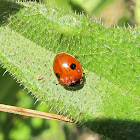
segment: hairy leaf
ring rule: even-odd
[[[138,28],[131,29],[117,28],[107,28],[95,21],[90,20],[83,15],[77,15],[64,12],[46,5],[28,2],[23,3],[17,3],[10,5],[13,7],[18,9],[11,16],[4,25],[0,27],[0,60],[3,66],[21,83],[36,97],[38,101],[45,102],[60,113],[73,119],[82,124],[84,124],[89,128],[99,133],[114,139],[127,139],[128,137],[132,137],[136,139],[140,137],[140,101],[139,86],[140,80],[139,76],[140,72],[139,61],[140,29]],[[74,90],[64,88],[61,84],[57,84],[58,82],[53,72],[53,59],[58,52],[66,52],[76,56],[83,68],[85,75],[84,85],[80,89]]]

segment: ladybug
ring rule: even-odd
[[[73,56],[67,53],[60,53],[56,55],[54,59],[53,65],[53,69],[54,73],[56,76],[58,80],[63,86],[68,87],[75,87],[77,85],[82,85],[83,81],[83,73],[82,68],[80,64],[77,59]]]

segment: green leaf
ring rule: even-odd
[[[15,14],[10,17],[5,25],[0,27],[0,60],[4,68],[5,68],[16,78],[18,82],[22,83],[37,99],[39,101],[47,103],[59,113],[74,119],[78,122],[85,125],[92,130],[113,139],[127,139],[132,137],[136,139],[140,137],[140,128],[139,130],[140,122],[140,104],[139,85],[140,81],[139,74],[140,71],[139,66],[139,62],[140,28],[129,29],[119,28],[107,28],[102,25],[101,24],[91,20],[82,15],[77,15],[64,12],[46,5],[33,3],[34,2],[26,2],[24,3],[15,3],[14,7],[18,9]],[[60,84],[56,85],[58,82],[53,72],[53,59],[58,52],[65,52],[76,55],[82,66],[85,74],[85,80],[84,85],[81,89],[75,90],[66,89]],[[38,78],[40,75],[41,79]]]

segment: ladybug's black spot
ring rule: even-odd
[[[60,77],[59,73],[56,73],[56,77],[59,78],[60,78]]]
[[[70,66],[71,69],[74,70],[75,70],[76,66],[73,62]]]

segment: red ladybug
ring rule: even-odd
[[[58,80],[63,86],[68,86],[66,87],[72,86],[81,85],[83,82],[83,74],[81,66],[77,59],[71,55],[66,53],[60,53],[56,55],[54,59],[53,66],[54,73],[56,76]]]

